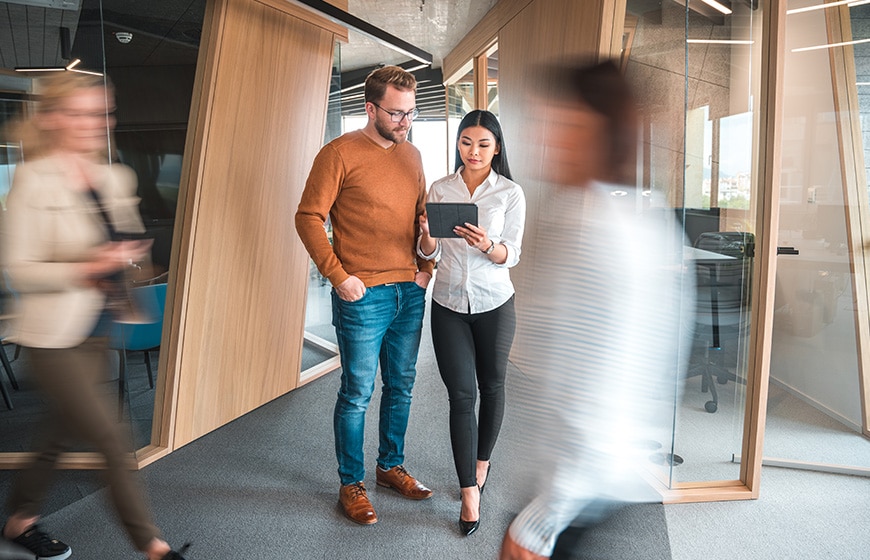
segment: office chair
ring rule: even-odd
[[[706,232],[699,235],[694,246],[699,250],[696,257],[697,287],[696,330],[696,342],[702,342],[701,348],[695,345],[687,374],[688,378],[701,376],[701,393],[711,392],[711,399],[705,403],[705,411],[715,413],[718,409],[718,396],[716,382],[723,385],[730,381],[740,381],[736,373],[728,368],[726,364],[738,365],[739,355],[737,346],[748,325],[750,296],[750,282],[754,249],[754,234],[738,232]],[[705,252],[709,253],[709,258],[705,258]]]
[[[138,286],[131,289],[131,294],[139,308],[147,318],[144,322],[135,322],[113,321],[110,337],[110,347],[118,352],[119,358],[119,412],[123,412],[123,402],[126,385],[127,352],[143,352],[150,388],[154,388],[154,379],[151,362],[150,352],[159,348],[161,343],[167,284],[162,283]]]
[[[12,343],[9,339],[6,333],[6,321],[14,317],[9,311],[10,302],[18,296],[10,287],[7,276],[4,269],[0,285],[0,298],[2,298],[2,310],[0,310],[0,361],[12,388],[19,391],[19,385],[5,350],[5,346]],[[9,410],[13,409],[11,397],[0,379],[0,390],[6,405]],[[16,345],[14,359],[17,359],[21,347]]]

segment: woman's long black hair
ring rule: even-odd
[[[465,115],[460,123],[457,134],[455,157],[455,172],[463,165],[459,149],[459,141],[464,130],[470,127],[477,126],[482,126],[492,133],[499,148],[499,152],[495,154],[492,160],[492,169],[497,173],[512,181],[512,178],[507,158],[505,145],[501,127],[496,116],[491,112],[484,110],[474,110]]]

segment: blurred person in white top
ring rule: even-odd
[[[495,115],[488,111],[476,110],[467,114],[460,123],[457,134],[456,172],[433,183],[428,194],[428,202],[472,202],[478,206],[478,223],[457,226],[453,231],[459,238],[431,238],[426,215],[420,218],[421,234],[417,244],[419,257],[438,260],[432,297],[431,326],[434,349],[440,373],[448,392],[450,407],[450,432],[455,468],[459,479],[462,504],[459,519],[459,532],[467,536],[476,531],[480,523],[480,496],[491,468],[490,457],[498,437],[504,413],[505,386],[508,358],[515,331],[514,289],[508,270],[519,262],[526,207],[523,191],[511,178],[501,127]],[[475,418],[475,405],[478,392],[480,396],[479,414]]]
[[[682,342],[681,317],[694,301],[693,282],[684,285],[681,236],[675,225],[641,218],[633,188],[625,187],[626,170],[633,162],[637,142],[636,113],[631,93],[617,66],[610,61],[599,64],[549,69],[544,83],[553,84],[556,95],[537,106],[544,117],[543,171],[550,185],[540,198],[538,235],[534,242],[535,265],[518,291],[528,297],[517,318],[521,327],[512,360],[522,373],[518,382],[517,413],[526,438],[520,458],[529,459],[529,502],[507,529],[500,556],[504,560],[577,557],[582,551],[556,548],[557,541],[568,525],[591,526],[603,520],[614,504],[658,499],[637,471],[651,454],[643,442],[662,434],[672,417],[676,383],[685,366],[679,352]]]

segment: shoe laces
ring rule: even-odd
[[[405,469],[403,465],[398,465],[394,468],[401,479],[404,479],[411,476],[409,472]]]
[[[354,498],[362,496],[367,498],[367,493],[365,488],[362,482],[357,482],[352,484],[350,490]]]

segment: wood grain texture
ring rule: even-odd
[[[752,192],[760,198],[755,214],[756,247],[755,262],[750,291],[755,294],[751,311],[748,364],[740,479],[746,486],[751,499],[759,496],[768,393],[774,311],[780,195],[783,101],[783,67],[785,38],[786,0],[771,0],[765,8],[761,34],[759,101],[759,148],[755,165],[759,178],[759,183]]]
[[[347,28],[324,17],[319,15],[317,11],[303,4],[289,0],[254,0],[267,6],[272,7],[301,20],[313,24],[333,33],[336,40],[348,42],[348,30]],[[347,0],[325,0],[330,4],[339,8],[346,12],[348,11]]]
[[[322,141],[335,34],[299,18],[271,2],[224,0],[217,2],[215,51],[204,71],[194,144],[201,154],[191,162],[185,218],[187,227],[180,257],[187,260],[179,269],[181,303],[172,308],[179,314],[174,358],[176,397],[173,405],[172,448],[177,448],[297,387],[301,359],[308,266],[308,258],[294,231],[293,217],[310,165]]]

